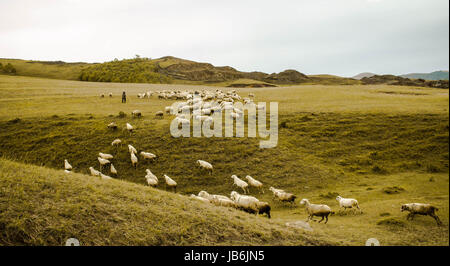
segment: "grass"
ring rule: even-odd
[[[168,192],[118,180],[103,181],[98,178],[75,173],[67,174],[61,171],[7,161],[0,158],[0,192],[0,245],[64,245],[68,238],[75,237],[84,245],[326,245],[332,243],[322,240],[318,240],[312,236],[295,229],[288,228],[278,222],[259,218],[230,208],[216,207]]]
[[[0,76],[0,152],[6,164],[14,164],[4,159],[62,170],[64,159],[69,159],[76,172],[86,174],[90,165],[98,168],[97,155],[100,151],[115,154],[113,162],[119,172],[117,183],[124,184],[137,183],[136,188],[153,190],[145,187],[145,169],[149,168],[159,177],[166,173],[177,181],[179,194],[186,195],[202,190],[228,195],[233,188],[230,176],[234,174],[243,177],[248,174],[263,182],[267,191],[264,195],[252,190],[253,195],[272,204],[273,222],[280,226],[288,222],[306,219],[306,212],[300,205],[288,206],[273,200],[267,187],[272,186],[286,189],[302,198],[309,198],[312,203],[325,203],[337,212],[338,206],[334,195],[358,198],[364,214],[340,213],[330,217],[328,225],[312,223],[313,232],[308,233],[317,244],[326,243],[341,245],[363,245],[368,238],[375,237],[384,245],[448,245],[449,196],[448,159],[448,90],[387,86],[334,86],[312,85],[250,89],[237,89],[241,96],[253,91],[256,101],[279,101],[279,144],[275,149],[258,149],[259,140],[251,138],[172,138],[169,133],[170,118],[155,119],[153,113],[169,105],[172,101],[152,99],[141,100],[132,95],[149,90],[199,88],[195,86],[103,83],[79,82],[4,76]],[[413,221],[406,221],[405,215],[399,211],[401,204],[408,202],[425,202],[435,204],[439,209],[438,214],[445,226],[437,227],[432,217],[418,217]],[[152,152],[159,156],[156,162],[141,162],[136,170],[131,168],[126,146],[130,143],[140,150]],[[210,161],[215,168],[212,176],[196,168],[195,161],[199,159]],[[263,243],[252,239],[244,244],[299,244],[295,241],[279,242],[273,239]],[[131,136],[122,129],[127,121],[136,126],[136,132]],[[109,144],[116,138],[121,138],[126,144],[116,150]],[[118,95],[125,89],[129,96],[128,104],[121,104]],[[130,111],[140,109],[145,117],[132,120]],[[114,120],[119,126],[119,130],[111,131],[105,126]],[[114,98],[100,98],[99,94],[112,91]],[[231,243],[211,240],[208,245]],[[258,221],[267,222],[265,217],[250,217]],[[395,91],[403,94],[386,94],[379,91]],[[128,226],[131,236],[140,233]],[[199,212],[196,216],[205,220],[206,214]],[[248,217],[246,213],[235,212],[238,217]],[[120,110],[126,113],[126,117],[118,118]],[[396,226],[394,221],[402,221],[404,226]],[[37,174],[48,169],[35,168]],[[189,244],[203,244],[197,239]],[[165,190],[161,184],[156,191]],[[6,170],[0,165],[0,174]],[[163,244],[175,244],[167,240]]]

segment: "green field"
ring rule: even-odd
[[[68,236],[81,235],[82,242],[87,244],[216,245],[230,244],[243,245],[363,245],[368,238],[375,237],[384,245],[448,245],[449,195],[449,131],[448,90],[416,87],[375,85],[309,85],[282,87],[237,89],[240,95],[255,94],[255,101],[279,102],[279,145],[272,149],[259,149],[259,139],[250,138],[172,138],[169,132],[171,117],[155,118],[153,114],[174,102],[169,100],[137,99],[137,93],[167,89],[218,89],[214,87],[187,85],[137,84],[86,82],[10,76],[0,76],[0,188],[0,228],[7,228],[8,237],[1,237],[0,244],[61,244]],[[178,195],[196,194],[201,190],[228,195],[233,190],[231,174],[243,177],[248,174],[265,183],[265,195],[253,190],[251,194],[271,204],[273,219],[193,202],[184,197],[165,192],[163,183],[156,190],[146,187],[144,176],[147,167],[159,177],[166,173],[178,182]],[[313,233],[285,226],[287,222],[307,219],[306,211],[297,203],[293,206],[276,202],[268,190],[270,186],[282,188],[314,203],[325,203],[337,212],[338,204],[334,199],[337,194],[359,199],[363,214],[338,214],[331,216],[328,224],[311,223]],[[77,173],[87,174],[89,165],[98,168],[97,152],[111,153],[121,181],[104,182],[82,175],[67,175],[62,172],[64,159],[69,159]],[[435,204],[444,226],[438,227],[432,217],[418,217],[413,221],[407,221],[400,209],[402,203],[422,202]],[[139,150],[149,151],[158,155],[156,162],[140,163],[135,171],[131,166],[126,144],[132,144]],[[207,160],[215,166],[212,177],[194,166],[197,159]],[[123,129],[127,121],[138,128],[131,136]],[[142,110],[143,118],[133,120],[129,114],[136,109]],[[117,149],[109,144],[116,138],[121,138],[125,145]],[[119,125],[119,130],[110,132],[105,125],[113,121]],[[120,94],[125,89],[129,97],[127,104],[120,103]],[[115,96],[102,98],[100,94],[110,92]],[[161,225],[170,219],[171,229]],[[128,115],[124,118],[118,118],[120,110]],[[83,207],[86,213],[83,217],[77,207]],[[12,161],[46,167],[26,166]],[[69,200],[65,195],[74,195]]]

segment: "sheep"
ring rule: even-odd
[[[112,163],[111,162],[110,169],[110,173],[116,175],[117,175],[117,171]]]
[[[145,177],[147,182],[149,186],[153,186],[153,187],[157,186],[158,182],[158,178],[148,169],[146,169],[147,175]]]
[[[100,171],[101,171],[103,166],[110,163],[110,161],[106,159],[104,159],[100,157],[98,157],[98,159],[100,166]]]
[[[131,124],[127,123],[126,124],[126,128],[130,134],[131,134],[134,129],[134,128]]]
[[[135,111],[132,111],[131,115],[133,116],[131,117],[138,117],[138,118],[142,116],[142,115],[141,111],[137,110],[133,110]]]
[[[112,141],[111,145],[113,146],[117,146],[121,145],[122,141],[119,139],[114,139],[116,140]]]
[[[108,160],[113,159],[113,155],[100,152],[99,155],[101,158],[106,159]]]
[[[176,191],[177,183],[175,181],[165,174],[164,173],[164,177],[166,182],[166,187],[168,186],[174,188],[174,192],[176,193]]]
[[[442,225],[442,223],[438,216],[434,213],[439,210],[438,209],[438,208],[429,204],[419,203],[410,203],[406,204],[401,205],[401,212],[406,211],[410,212],[407,216],[407,220],[411,219],[412,221],[416,214],[423,215],[428,215],[432,217],[436,220],[438,226]]]
[[[156,117],[163,118],[164,114],[163,111],[157,111],[155,114]]]
[[[207,170],[212,174],[213,170],[213,167],[211,163],[210,165],[210,163],[203,160],[197,160],[196,162],[200,168],[203,168]]]
[[[249,92],[248,97],[254,97],[255,96],[254,93],[250,93]]]
[[[144,159],[155,159],[156,157],[156,155],[152,153],[142,151],[140,154]]]
[[[165,112],[168,114],[173,113],[173,108],[170,106],[166,106],[165,108]]]
[[[108,128],[114,130],[116,130],[118,127],[116,123],[115,122],[111,122],[111,123],[107,125]]]
[[[238,208],[240,208],[249,212],[259,213],[258,203],[260,201],[256,198],[252,196],[241,195],[235,191],[232,191],[230,194],[231,200],[233,200]]]
[[[244,194],[247,194],[248,192],[248,184],[244,181],[240,179],[235,175],[232,175],[231,177],[234,181],[233,185],[235,185],[241,188],[244,192]]]
[[[89,167],[90,173],[92,176],[100,176],[101,172],[96,170],[92,167]]]
[[[257,208],[258,210],[256,213],[254,209],[250,209],[240,208],[243,209],[245,211],[250,213],[263,214],[265,213],[270,220],[271,217],[270,212],[271,208],[269,204],[270,203],[259,201],[255,204],[257,204]]]
[[[343,207],[344,209],[344,211],[348,208],[356,207],[360,212],[361,214],[362,212],[362,211],[359,206],[358,202],[356,199],[348,198],[342,198],[341,196],[337,196],[336,199],[339,203],[340,208],[339,211],[340,212]]]
[[[198,196],[206,199],[210,202],[218,206],[233,207],[235,207],[236,206],[234,201],[227,197],[222,195],[217,195],[209,194],[208,192],[204,191],[200,191],[198,194]]]
[[[129,152],[132,153],[137,154],[137,150],[131,145],[129,143],[128,148]]]
[[[105,96],[103,92],[100,96],[102,98],[106,97]]]
[[[192,198],[206,203],[210,203],[210,201],[208,199],[192,194],[191,193],[190,198]]]
[[[112,97],[113,96],[111,92],[109,93],[109,97]]]
[[[259,181],[253,178],[249,175],[247,175],[246,178],[248,180],[248,184],[251,186],[258,188],[260,191],[260,192],[264,193],[263,186],[263,184]]]
[[[101,179],[105,180],[109,180],[113,178],[112,177],[105,175],[101,173],[100,174]]]
[[[135,154],[136,153],[131,152],[130,154],[132,166],[136,169],[137,167],[138,159]]]
[[[65,170],[69,170],[68,171],[72,170],[72,167],[70,163],[69,163],[67,159],[66,160],[65,158],[64,163]]]
[[[273,188],[275,187],[270,187],[269,190],[271,190],[273,193],[274,197],[275,197],[279,200],[283,202],[289,202],[293,204],[295,203],[295,199],[297,198],[294,194],[285,192],[284,190],[278,189]]]
[[[328,222],[328,217],[330,214],[334,214],[329,206],[321,204],[311,204],[308,199],[303,199],[300,201],[300,205],[305,205],[307,211],[309,215],[307,220],[305,221],[307,222],[310,220],[316,221],[313,218],[313,216],[319,216],[323,218],[319,221],[319,223],[325,219],[326,219],[325,224]]]

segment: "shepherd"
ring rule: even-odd
[[[126,93],[127,92],[123,91],[122,96],[122,103],[126,103]]]

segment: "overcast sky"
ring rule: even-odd
[[[430,72],[436,70],[449,70],[449,0],[338,0],[282,1],[207,0],[175,1],[171,0],[151,1],[125,0],[0,0],[0,57],[40,60],[50,60],[100,62],[133,57],[137,54],[143,57],[157,58],[168,55],[209,63],[219,66],[228,65],[242,71],[279,72],[286,69],[294,69],[307,74],[318,74],[325,73],[348,76],[367,71],[381,74],[385,73],[400,74],[415,72]]]

